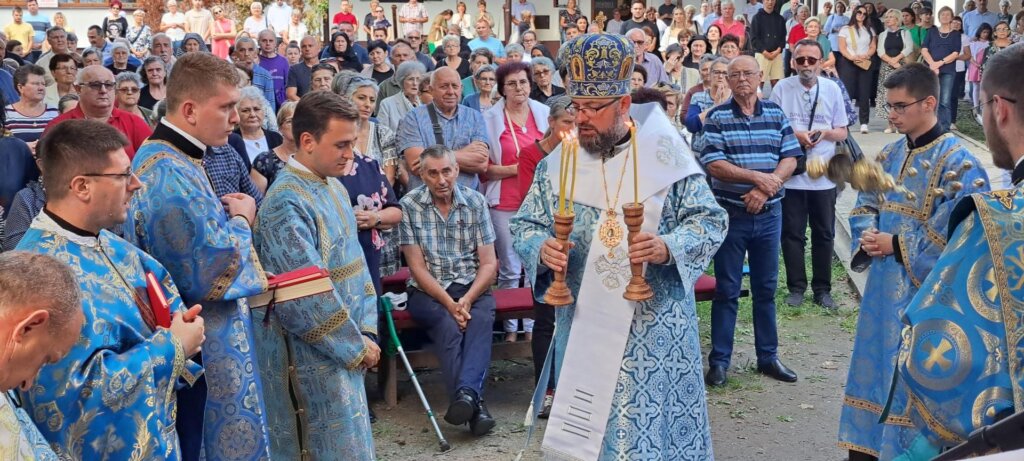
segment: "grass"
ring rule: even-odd
[[[962,134],[975,140],[981,143],[985,143],[986,139],[984,133],[983,128],[974,117],[971,104],[965,101],[959,100],[958,115],[956,122],[957,127]]]

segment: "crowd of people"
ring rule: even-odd
[[[386,296],[407,310],[438,357],[448,400],[442,419],[482,437],[497,425],[484,400],[493,339],[531,342],[538,388],[535,417],[551,418],[544,449],[585,459],[620,459],[639,453],[658,459],[713,459],[704,389],[727,384],[744,276],[752,295],[757,372],[793,383],[799,376],[780,360],[775,311],[780,257],[786,272],[786,302],[832,309],[832,263],[838,180],[817,172],[857,150],[850,127],[867,134],[872,112],[901,137],[872,157],[885,188],[863,188],[852,214],[854,270],[869,271],[843,404],[839,443],[853,461],[934,455],[1015,410],[1013,396],[1024,392],[1011,348],[1024,334],[1007,316],[1020,304],[1016,217],[1024,195],[1019,188],[1024,91],[1005,77],[1024,70],[1023,12],[1013,17],[1005,0],[997,13],[968,0],[961,15],[920,0],[900,10],[866,3],[824,2],[819,16],[797,0],[648,5],[640,0],[588,19],[570,0],[554,25],[563,39],[557,50],[538,41],[535,6],[527,0],[512,2],[509,40],[499,38],[485,0],[471,14],[463,1],[431,18],[419,0],[408,0],[392,25],[376,0],[361,23],[344,0],[324,43],[306,27],[308,11],[280,0],[252,3],[243,22],[197,0],[184,12],[169,0],[158,25],[141,8],[126,14],[117,0],[81,48],[63,13],[42,13],[36,0],[28,0],[2,31],[0,176],[0,352],[0,451],[24,459],[375,459],[372,415],[363,380],[383,354],[378,302]],[[985,129],[996,165],[1012,174],[1009,189],[994,194],[979,161],[952,133],[964,97]],[[334,289],[286,302],[249,305],[277,275],[312,266],[324,269]],[[694,284],[712,262],[716,283],[705,373],[694,305]],[[534,318],[496,322],[494,289],[533,287]],[[642,303],[622,299],[632,264],[645,264],[651,295]],[[574,301],[563,307],[543,303],[555,273],[564,273]],[[383,280],[408,267],[408,291],[386,294]],[[624,232],[629,204],[642,204],[643,227]],[[568,243],[555,238],[556,222],[572,222]],[[153,290],[165,298],[170,318],[159,317]],[[602,316],[576,316],[577,308],[602,310]]]

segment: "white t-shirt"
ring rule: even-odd
[[[855,41],[851,39],[851,30],[850,26],[845,26],[840,29],[839,36],[843,38],[847,44],[848,48],[855,54],[868,54],[870,46],[871,40],[874,37],[869,30],[863,29],[855,30],[853,34]]]
[[[808,89],[804,87],[796,75],[779,81],[772,91],[769,100],[779,105],[787,116],[794,131],[807,131],[812,103],[818,90],[818,99],[811,130],[828,130],[838,127],[845,127],[848,123],[843,97],[839,86],[828,78],[818,77],[818,86]],[[824,176],[813,180],[806,174],[791,177],[785,184],[786,189],[807,190],[826,190],[834,188],[835,184]],[[811,158],[820,158],[826,162],[835,155],[835,142],[822,140],[807,152],[809,162]]]
[[[429,18],[426,9],[423,4],[418,3],[414,6],[408,3],[399,8],[399,17],[412,19],[419,18]],[[423,33],[424,23],[400,23],[403,36],[411,32],[416,32]]]
[[[250,16],[244,21],[243,30],[249,33],[250,37],[256,40],[259,33],[271,27],[265,14],[261,19],[257,19],[252,16]]]
[[[186,19],[184,13],[179,11],[178,13],[172,13],[168,12],[163,14],[161,21],[164,24],[180,24],[182,25],[186,23]],[[173,27],[168,29],[165,33],[172,41],[179,41],[183,40],[185,33],[184,27]]]
[[[291,21],[292,8],[286,1],[282,6],[278,6],[276,1],[270,3],[266,8],[265,16],[267,20],[272,27],[276,34],[280,36],[283,31],[287,30]]]

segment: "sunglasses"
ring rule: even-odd
[[[811,57],[796,57],[795,62],[799,65],[814,65],[819,62],[819,58]]]

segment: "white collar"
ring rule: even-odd
[[[172,123],[165,117],[161,119],[161,123],[169,128],[173,130],[204,152],[207,150],[207,146],[197,139]]]
[[[297,160],[294,155],[289,157],[287,164],[288,165],[300,171],[320,177],[320,175],[312,171],[307,167]]]
[[[1015,164],[1014,168],[1018,167],[1024,159],[1024,155],[1022,155],[1015,163]]]

